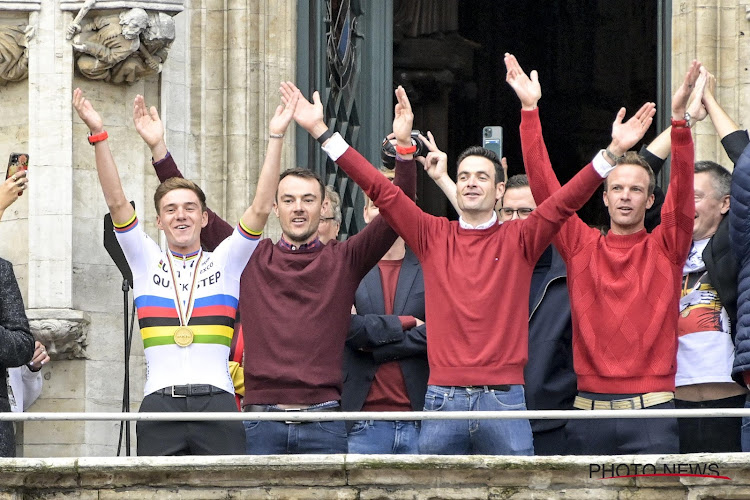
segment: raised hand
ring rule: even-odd
[[[393,132],[398,143],[402,146],[411,146],[411,134],[414,116],[412,110],[409,100],[403,87],[399,85],[395,92],[397,103],[395,107],[393,125]]]
[[[82,121],[87,125],[92,134],[97,134],[103,132],[103,122],[99,114],[88,100],[84,98],[83,93],[80,88],[76,88],[73,93],[73,105]]]
[[[136,130],[149,147],[153,148],[164,140],[164,127],[155,106],[148,108],[145,103],[145,99],[140,95],[136,95],[133,106],[133,119]]]
[[[427,132],[428,138],[420,134],[420,138],[425,144],[429,151],[426,157],[419,156],[415,158],[424,168],[430,178],[437,181],[444,176],[447,176],[447,154],[439,150],[436,144],[433,134],[429,131]]]
[[[299,98],[294,110],[293,117],[296,122],[316,138],[328,129],[324,121],[324,113],[323,108],[318,91],[315,91],[312,97],[314,101],[310,102],[303,98]],[[293,100],[295,92],[301,92],[291,81],[282,82],[280,89],[282,102],[285,106]]]
[[[700,74],[701,63],[693,59],[682,83],[678,88],[675,93],[672,100],[672,118],[675,120],[683,120],[686,109],[687,103],[693,88]]]
[[[542,94],[537,71],[533,70],[530,77],[524,72],[517,60],[512,54],[506,53],[504,59],[507,71],[506,76],[506,81],[513,89],[521,101],[523,110],[531,110],[535,109]]]
[[[641,140],[651,125],[655,114],[655,103],[646,102],[636,113],[636,114],[627,121],[623,122],[626,114],[626,110],[623,106],[619,111],[612,126],[612,142],[609,147],[610,151],[617,156],[621,156]]]
[[[287,100],[283,105],[279,105],[276,110],[274,115],[269,124],[269,132],[272,134],[284,134],[292,120],[293,120],[295,111],[300,99],[301,94],[298,89],[291,94],[291,98]]]
[[[708,78],[708,73],[705,67],[701,67],[699,76],[692,91],[687,108],[687,113],[691,115],[691,120],[695,122],[704,120],[708,114],[703,102],[704,93],[707,86]]]

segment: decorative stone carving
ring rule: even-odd
[[[161,72],[162,67],[175,36],[175,27],[173,19],[168,14],[157,12],[150,14],[140,8],[133,8],[116,15],[96,16],[92,22],[81,25],[74,22],[68,29],[69,35],[79,31],[73,41],[73,47],[78,54],[76,65],[81,74],[90,79],[107,81],[116,84],[133,83],[146,76]]]
[[[45,345],[48,353],[52,359],[63,359],[86,358],[87,333],[90,322],[90,316],[83,311],[68,309],[30,309],[26,311],[33,336]]]
[[[28,64],[29,60],[28,49],[29,40],[34,36],[34,27],[25,25],[18,26],[0,26],[0,85],[23,80],[28,77]]]
[[[158,11],[177,13],[183,11],[184,7],[184,0],[132,0],[128,1],[124,0],[97,0],[96,5],[96,9],[121,9],[140,8]],[[85,0],[61,0],[60,5],[61,10],[66,11],[77,11],[85,6]]]

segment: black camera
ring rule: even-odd
[[[381,151],[381,158],[383,165],[391,169],[395,167],[396,152],[395,145],[386,137],[383,141]],[[418,130],[412,130],[411,135],[412,144],[417,147],[416,151],[413,153],[415,157],[418,156],[426,157],[429,151],[427,145],[418,136],[422,133]]]

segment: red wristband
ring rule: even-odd
[[[417,146],[413,144],[413,145],[407,147],[399,146],[398,143],[395,147],[396,152],[400,155],[414,154],[413,153],[417,151]]]
[[[89,133],[88,138],[88,142],[92,145],[93,145],[104,140],[108,139],[108,134],[106,130],[98,134],[92,135],[94,134]]]
[[[671,126],[674,128],[684,128],[688,127],[688,121],[684,119],[680,120],[675,120],[673,117],[671,120]]]

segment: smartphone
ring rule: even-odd
[[[6,173],[6,180],[12,176],[17,172],[21,170],[28,171],[28,165],[29,155],[25,153],[11,153],[10,156]]]
[[[503,130],[501,126],[483,126],[482,142],[482,146],[496,153],[499,159],[503,157],[502,150],[502,132]]]

